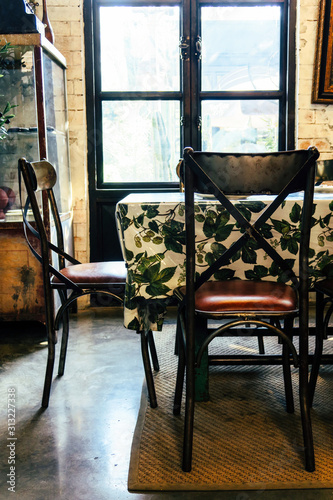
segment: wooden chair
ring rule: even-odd
[[[48,343],[48,356],[42,402],[42,407],[48,407],[50,395],[55,357],[55,346],[57,342],[57,332],[62,322],[62,338],[59,362],[58,375],[62,376],[64,372],[69,330],[69,307],[80,297],[91,294],[106,294],[122,304],[126,281],[127,270],[124,261],[113,262],[81,263],[64,251],[64,240],[61,221],[53,190],[56,183],[57,177],[54,167],[47,161],[43,160],[29,163],[22,157],[18,163],[18,170],[24,232],[28,246],[42,266],[45,306],[45,319]],[[146,335],[141,336],[142,355],[151,405],[156,407],[156,399],[149,355],[149,346],[154,367],[158,370],[158,361],[152,331]],[[56,233],[57,244],[50,243],[44,224],[40,208],[36,196],[37,190],[46,193],[46,201],[50,206]],[[53,293],[55,289],[59,294],[61,305],[56,314]],[[22,178],[25,186],[27,195],[26,202],[22,204]],[[33,217],[33,225],[28,220],[28,210],[31,206]],[[56,256],[56,263],[53,263],[52,256]]]
[[[319,154],[316,149],[257,154],[236,154],[195,152],[190,148],[185,148],[184,155],[186,241],[186,285],[175,290],[179,305],[178,352],[178,367],[174,406],[174,414],[178,415],[180,411],[185,369],[186,373],[185,421],[182,469],[186,471],[191,471],[195,391],[195,373],[199,368],[202,360],[206,355],[207,364],[221,365],[230,364],[283,364],[287,412],[294,412],[290,362],[299,367],[300,402],[304,444],[306,470],[313,471],[315,467],[308,389],[308,257],[316,162]],[[226,219],[230,216],[235,220],[240,230],[239,238],[227,248],[199,277],[196,273],[195,256],[195,223],[194,194],[196,190],[215,196],[222,206]],[[303,195],[303,207],[301,213],[298,252],[299,264],[295,273],[285,256],[270,244],[271,235],[266,224],[288,195],[300,191]],[[212,277],[220,268],[229,264],[234,255],[249,244],[254,248],[262,248],[280,272],[278,281],[237,279],[224,281],[212,281]],[[276,335],[282,344],[282,355],[272,357],[267,355],[239,356],[207,356],[208,346],[212,340],[219,336],[240,335],[258,335],[258,329],[264,335]],[[269,194],[273,199],[259,215],[255,223],[250,223],[242,210],[230,201],[233,195],[244,195]],[[208,319],[221,320],[221,326],[212,329],[208,327]],[[299,355],[293,345],[292,337],[299,334]],[[299,320],[298,334],[294,326],[294,320],[297,316]]]
[[[316,294],[316,339],[314,356],[312,365],[309,385],[310,401],[310,405],[312,406],[318,376],[320,367],[323,361],[323,344],[325,339],[327,339],[327,334],[329,322],[333,312],[333,279],[328,278],[316,283],[314,287]]]

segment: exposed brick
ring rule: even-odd
[[[300,139],[301,138],[307,138],[305,137],[317,138],[328,137],[333,134],[330,130],[328,125],[324,125],[310,124],[301,123],[298,127],[298,131]]]
[[[80,36],[66,36],[59,39],[57,39],[56,42],[57,47],[61,52],[74,51],[81,51],[82,49],[82,40]]]
[[[69,95],[74,94],[74,82],[69,80],[67,80],[67,94]]]
[[[74,230],[74,237],[81,238],[81,240],[83,240],[87,238],[87,230],[86,226],[81,223],[80,224],[76,223],[75,222],[73,226]]]
[[[83,84],[82,80],[74,80],[74,93],[78,95],[83,95],[84,91]]]
[[[71,130],[73,130],[73,128],[79,128],[85,125],[85,114],[84,110],[69,110],[68,117],[69,117],[69,121],[71,125]]]
[[[307,21],[312,21],[318,19],[318,17],[319,9],[318,4],[312,5],[307,5],[306,3],[304,6],[301,0],[301,7],[298,11],[300,19],[300,23]]]
[[[71,80],[80,79],[82,79],[84,74],[82,66],[76,66],[78,65],[74,66],[68,67],[67,74],[67,78]]]
[[[83,36],[83,29],[82,24],[79,19],[78,21],[71,21],[70,24],[70,34],[73,36]]]
[[[72,58],[72,62],[73,66],[78,66],[81,68],[81,72],[83,68],[83,63],[82,63],[84,55],[82,51],[76,51],[71,53]]]
[[[85,101],[82,95],[81,96],[75,95],[69,95],[68,98],[68,105],[69,109],[79,110],[83,110],[85,106]]]
[[[86,248],[86,237],[83,238],[79,237],[75,236],[77,237],[74,237],[75,249],[76,247],[77,251],[84,251]]]
[[[310,80],[312,85],[313,77],[313,64],[302,64],[302,79]]]
[[[89,261],[88,256],[88,252],[83,250],[81,250],[76,252],[76,257],[80,262],[84,263]]]
[[[300,110],[299,115],[299,120],[305,123],[314,123],[315,119],[315,111],[313,110]]]
[[[52,28],[55,34],[56,32],[58,38],[65,36],[68,36],[70,33],[70,24],[72,23],[62,21],[62,22],[53,21],[52,24]]]
[[[303,90],[301,90],[298,96],[298,108],[301,109],[318,109],[318,105],[312,104],[311,99],[311,94],[306,94],[301,91]]]
[[[79,223],[86,222],[86,210],[84,209],[77,209],[79,210],[75,210],[75,212],[74,219],[76,224]]]
[[[331,142],[326,139],[314,139],[313,144],[315,146],[316,146],[320,153],[327,151],[329,151],[331,147],[330,143]]]
[[[80,210],[84,210],[86,206],[85,200],[81,198],[82,199],[77,199],[75,202],[74,207],[77,211]]]
[[[48,13],[51,24],[53,22],[62,21],[66,22],[71,21],[76,21],[81,19],[81,10],[79,5],[77,6],[68,6],[61,8],[58,6],[52,6],[48,7]]]
[[[303,140],[299,141],[298,147],[301,149],[306,149],[311,146],[314,145],[308,140]]]
[[[299,54],[301,63],[302,62],[307,63],[310,61],[314,61],[315,51],[315,47],[314,45],[309,43],[306,39],[302,38],[300,41],[300,50]]]
[[[327,112],[327,108],[323,108],[323,109],[316,110],[315,115],[315,120],[317,124],[324,124],[331,123],[332,121],[332,116],[329,115],[331,114]]]
[[[82,6],[82,0],[48,0],[48,6],[53,6],[59,8],[66,8],[70,6],[71,7],[78,7]]]

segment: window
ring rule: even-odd
[[[293,31],[290,21],[294,14],[286,1],[251,1],[243,2],[186,0],[175,2],[155,0],[151,2],[91,0],[93,4],[94,48],[94,105],[95,149],[94,167],[96,171],[97,188],[123,188],[127,185],[150,186],[157,185],[171,186],[177,182],[175,168],[185,146],[212,151],[251,152],[294,148],[293,98],[294,92],[294,47],[288,43],[288,33]]]
[[[175,171],[180,151],[180,72],[178,52],[180,18],[178,6],[100,6],[98,13],[100,21],[101,86],[100,99],[103,149],[103,183],[142,182],[142,178],[147,182],[176,181]]]
[[[201,8],[201,25],[203,45],[202,49],[201,86],[202,149],[215,151],[246,152],[277,150],[279,145],[279,109],[280,63],[281,53],[280,46],[281,6],[264,5],[266,6],[222,6]],[[230,91],[239,95],[228,98]],[[253,93],[253,96],[246,96],[246,92]],[[264,94],[270,94],[269,99],[265,98]]]

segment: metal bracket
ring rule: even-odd
[[[180,54],[180,58],[183,60],[189,59],[189,47],[190,49],[189,39],[181,36],[179,44]]]
[[[195,39],[195,53],[194,53],[198,60],[201,60],[202,56],[202,40],[200,36],[198,35]]]

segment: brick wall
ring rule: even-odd
[[[297,94],[298,104],[298,112],[297,119],[298,123],[296,135],[299,147],[307,147],[310,145],[315,145],[321,153],[321,159],[328,159],[333,158],[333,105],[312,104],[311,99],[317,34],[319,11],[319,0],[301,0],[301,5],[298,9],[299,22],[297,39],[298,43],[298,59],[299,63],[298,67],[299,73]]]
[[[77,257],[84,262],[89,258],[89,243],[87,183],[86,125],[85,118],[83,17],[82,12],[83,0],[47,0],[49,17],[54,30],[55,38],[55,46],[66,56],[68,67],[68,93],[71,171],[73,187],[74,215],[75,247]],[[333,105],[311,104],[311,98],[317,29],[317,22],[319,11],[319,0],[301,0],[297,10],[298,14],[298,24],[296,40],[297,46],[298,73],[297,84],[297,126],[296,135],[298,147],[306,147],[311,144],[317,146],[321,154],[321,159],[333,158]]]

